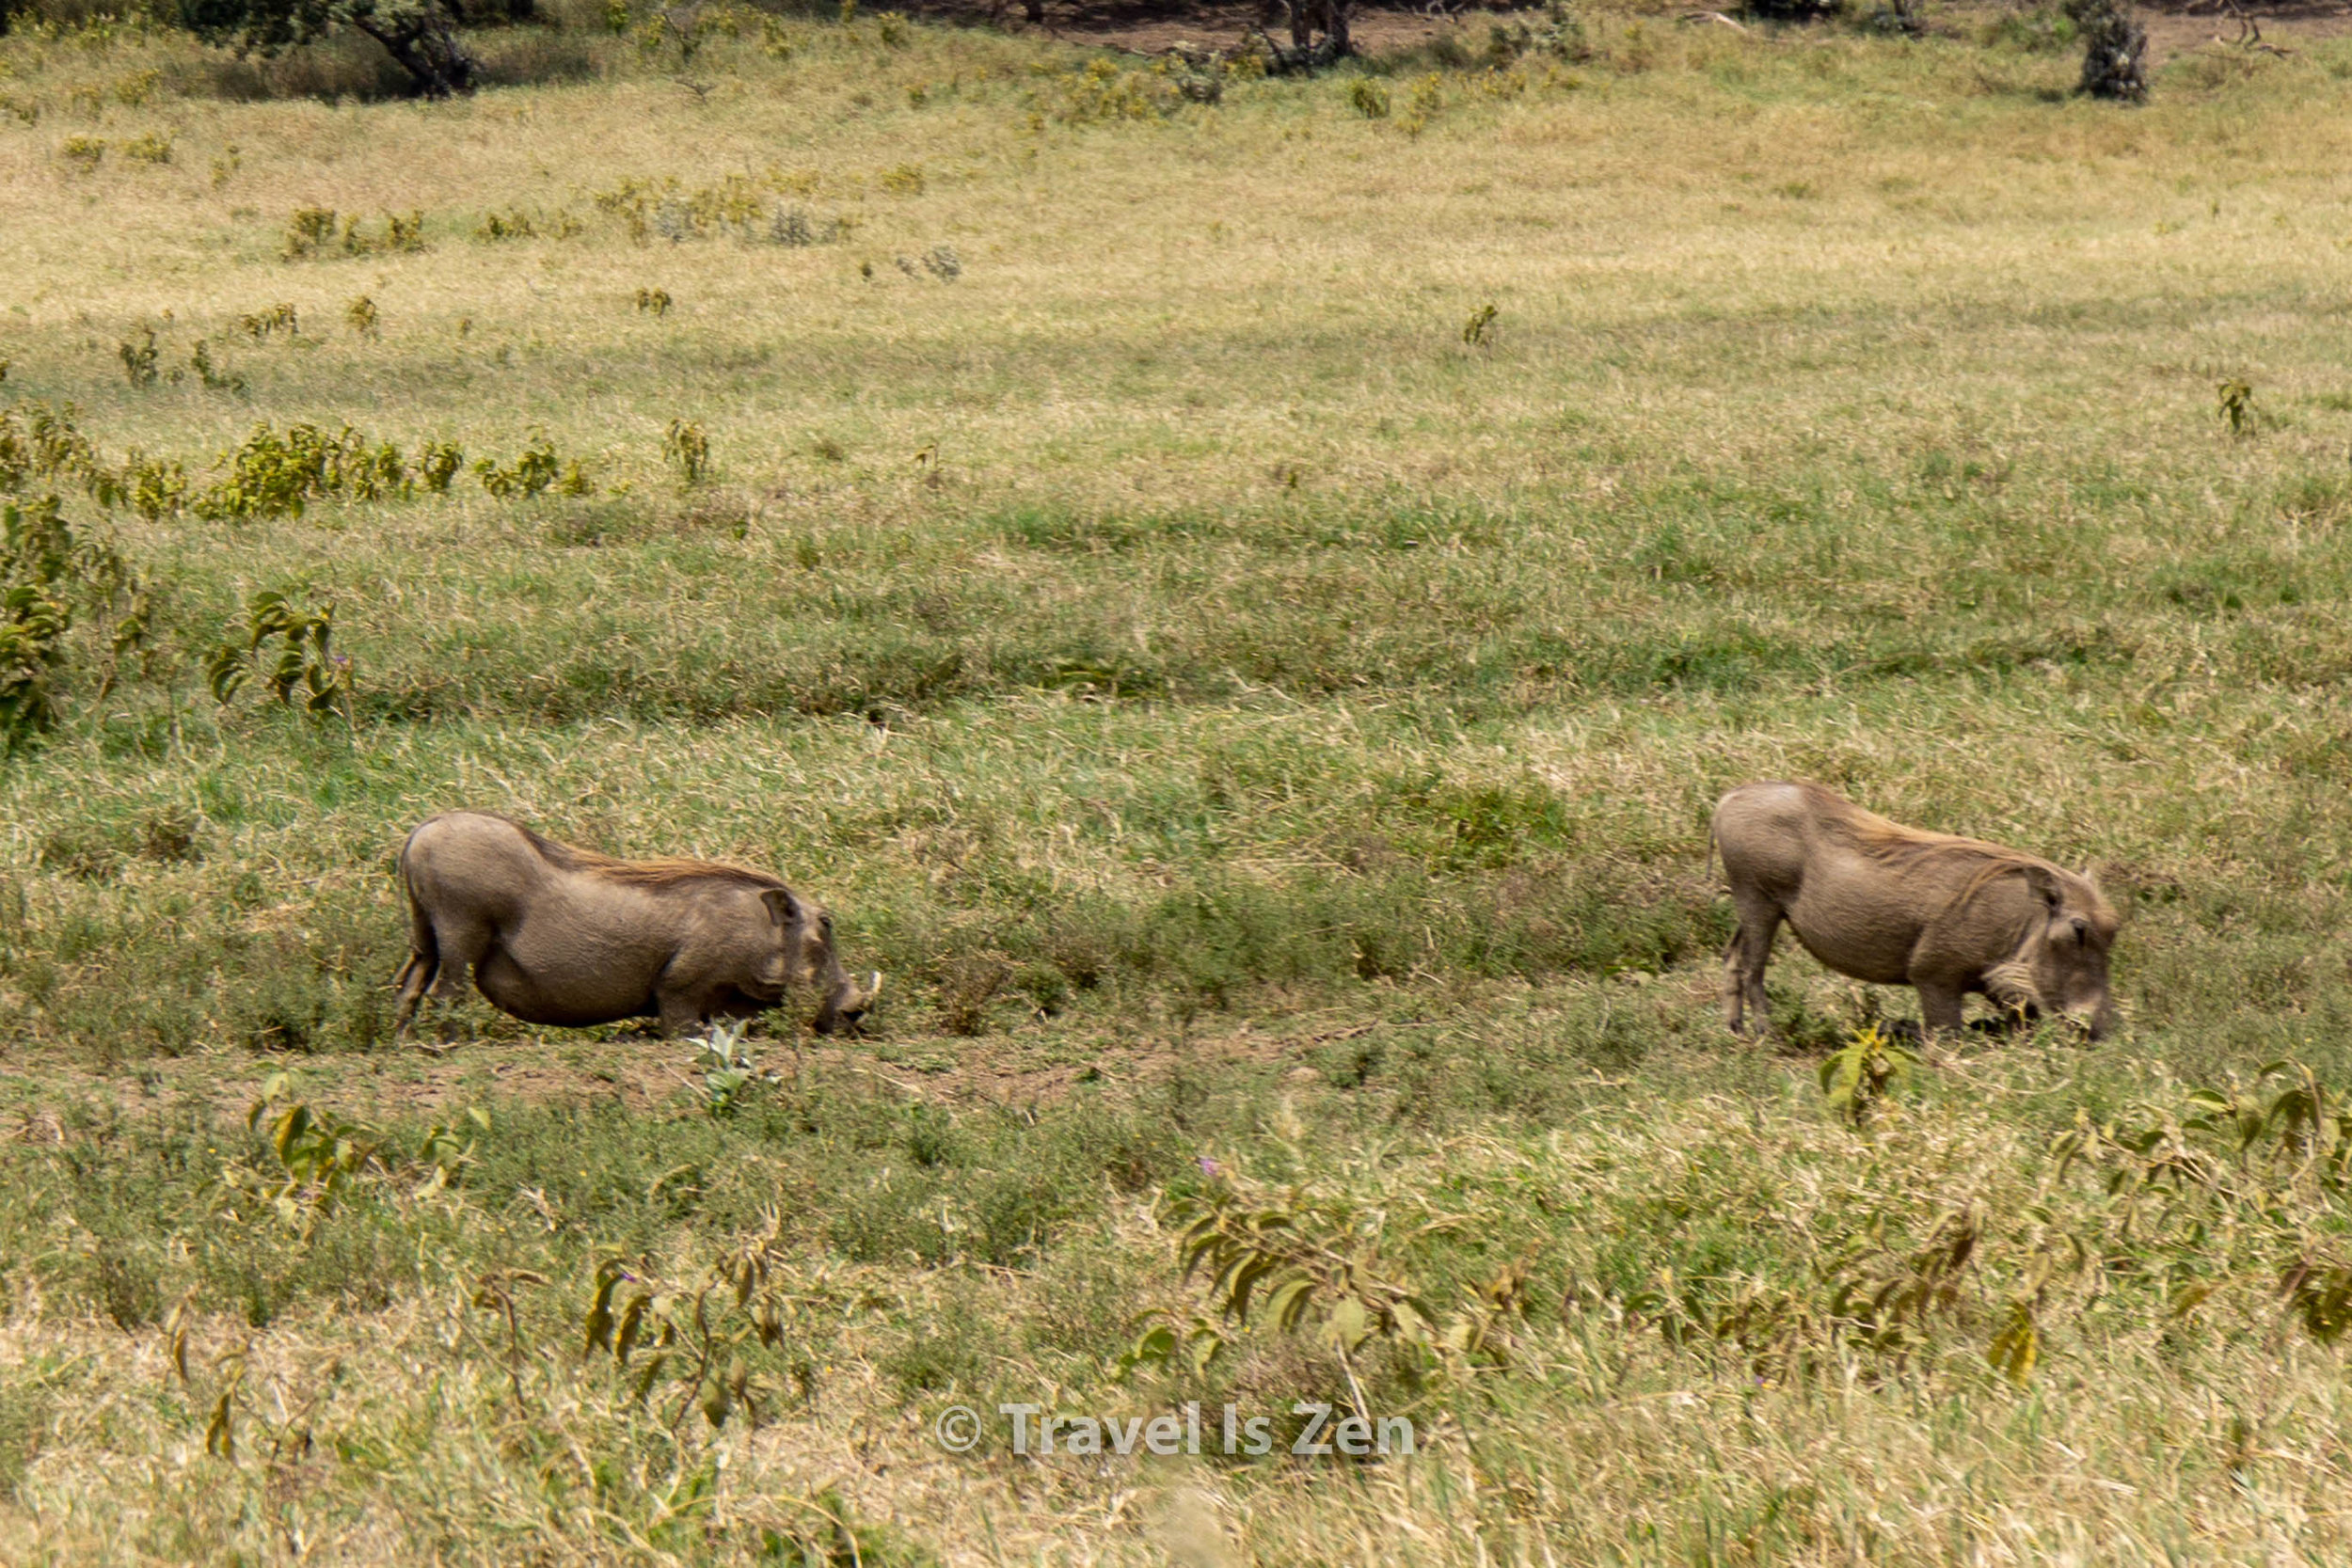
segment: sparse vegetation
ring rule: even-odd
[[[0,530],[0,980],[11,1355],[0,1355],[0,1538],[13,1560],[1847,1562],[2334,1561],[2352,1507],[2340,1453],[2346,1326],[2352,736],[2352,404],[2339,346],[2346,46],[2148,54],[2149,102],[2128,111],[2074,94],[2080,33],[2056,10],[1730,26],[1590,6],[1474,20],[1313,77],[1275,53],[1114,55],[914,20],[596,6],[459,36],[493,88],[454,108],[379,103],[365,40],[238,62],[137,19],[14,20],[0,48],[10,191]],[[862,1037],[805,1038],[806,1001],[693,1042],[537,1027],[469,1003],[451,1042],[392,1042],[388,984],[409,942],[391,858],[416,820],[460,803],[504,811],[581,844],[772,866],[831,905],[846,961],[892,978]],[[2090,864],[2121,907],[2122,1037],[2088,1048],[2056,1027],[1916,1041],[1907,994],[1842,981],[1783,944],[1769,1046],[1724,1038],[1706,811],[1731,782],[1797,774],[1892,814]],[[1409,1459],[1012,1457],[998,1403],[1132,1417],[1233,1403],[1295,1437],[1302,1399],[1415,1421]],[[969,1456],[930,1436],[955,1404],[993,1414]]]
[[[670,422],[663,438],[663,455],[675,471],[681,487],[691,489],[702,483],[707,478],[710,461],[710,448],[707,436],[699,422],[674,419]]]

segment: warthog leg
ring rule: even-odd
[[[1961,987],[1938,980],[1915,977],[1913,983],[1920,1003],[1924,1028],[1928,1035],[1960,1035],[1964,1031],[1963,1013],[1964,991]]]
[[[410,1026],[423,993],[434,978],[437,963],[434,955],[412,949],[394,979],[398,999],[394,1025],[395,1037],[405,1034]]]
[[[496,933],[486,925],[476,923],[439,923],[420,919],[412,938],[412,952],[396,977],[400,997],[395,1018],[395,1035],[407,1032],[422,1001],[429,997],[442,1015],[442,1038],[447,1039],[449,1029],[447,1009],[461,998],[476,967],[493,944]]]
[[[1756,892],[1733,889],[1733,899],[1739,918],[1739,927],[1725,951],[1724,994],[1727,1025],[1735,1034],[1748,1031],[1745,1013],[1752,1008],[1755,1014],[1754,1032],[1761,1032],[1769,1026],[1769,1013],[1763,977],[1784,912],[1777,902]]]
[[[673,991],[657,992],[656,1001],[658,1009],[657,1029],[662,1038],[678,1038],[691,1035],[717,1013],[716,999],[690,992]]]

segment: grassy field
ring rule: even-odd
[[[2352,1083],[2352,43],[2176,57],[2139,111],[2069,98],[2078,62],[2028,19],[1916,40],[1586,13],[1587,58],[1460,47],[1281,81],[899,22],[735,19],[693,48],[592,12],[480,38],[497,87],[442,105],[281,96],[373,79],[358,54],[246,67],[132,28],[0,40],[0,478],[117,552],[146,594],[147,645],[108,652],[108,610],[87,602],[43,676],[56,717],[0,765],[0,1552],[19,1562],[2328,1562],[2352,1550],[2343,1329],[2351,1323]],[[835,909],[845,960],[891,977],[868,1037],[819,1045],[771,1014],[744,1079],[691,1042],[527,1028],[471,1003],[444,1055],[388,1037],[405,922],[389,873],[408,825],[468,803],[615,853],[700,853],[777,869]],[[2122,1038],[2089,1049],[2058,1030],[1932,1050],[1856,1104],[1823,1095],[1822,1062],[1915,1001],[1836,978],[1784,943],[1769,1045],[1724,1037],[1715,992],[1728,911],[1704,861],[1706,812],[1733,782],[1814,777],[1899,819],[2007,841],[2095,871],[2121,908]],[[1017,1455],[1000,1403],[1126,1418],[1230,1402],[1295,1432],[1301,1400],[1417,1423],[1411,1458]],[[319,714],[207,689],[213,655],[267,594],[333,617]],[[987,1414],[977,1452],[944,1452],[933,1424],[955,1405]]]

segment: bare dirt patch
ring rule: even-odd
[[[1286,39],[1281,23],[1267,21],[1265,8],[1258,4],[1208,4],[1183,7],[1137,3],[1049,4],[1043,23],[1028,24],[1014,11],[949,2],[919,8],[918,13],[936,19],[998,25],[1009,32],[1034,34],[1083,45],[1120,49],[1157,56],[1178,44],[1218,50],[1234,48],[1252,29],[1263,28]],[[1364,8],[1350,14],[1350,34],[1359,53],[1373,56],[1423,46],[1445,33],[1479,28],[1502,12],[1451,12],[1435,6],[1428,9],[1403,8]]]
[[[1116,0],[1096,4],[1050,4],[1043,23],[1029,24],[1011,8],[946,2],[914,8],[931,18],[1044,36],[1073,43],[1159,55],[1180,45],[1221,51],[1237,47],[1253,28],[1281,34],[1282,24],[1257,3],[1179,6]],[[2151,65],[2203,48],[2281,55],[2352,32],[2352,0],[2283,0],[2240,7],[2212,0],[2187,0],[2140,8],[2139,16],[2149,34]],[[1438,6],[1365,8],[1351,14],[1350,30],[1359,55],[1374,57],[1422,49],[1451,34],[1473,51],[1485,44],[1487,27],[1501,18],[1531,8],[1452,8]],[[1930,16],[1930,27],[1968,35],[2003,8],[1935,10]],[[1691,6],[1668,13],[1687,22],[1755,25],[1738,21],[1740,7]]]
[[[2240,7],[2213,4],[2208,0],[2193,0],[2189,4],[2143,7],[2138,15],[2150,37],[2150,60],[2156,65],[2174,56],[2201,49],[2279,55],[2352,33],[2352,5],[2341,0],[2284,0],[2280,3]]]

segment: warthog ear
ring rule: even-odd
[[[2023,868],[2023,876],[2030,891],[2039,897],[2054,911],[2060,906],[2063,896],[2062,890],[2057,879],[2048,868],[2037,865],[2029,865]]]
[[[778,927],[785,927],[800,922],[803,917],[803,907],[790,890],[784,888],[771,888],[762,891],[761,897]]]

